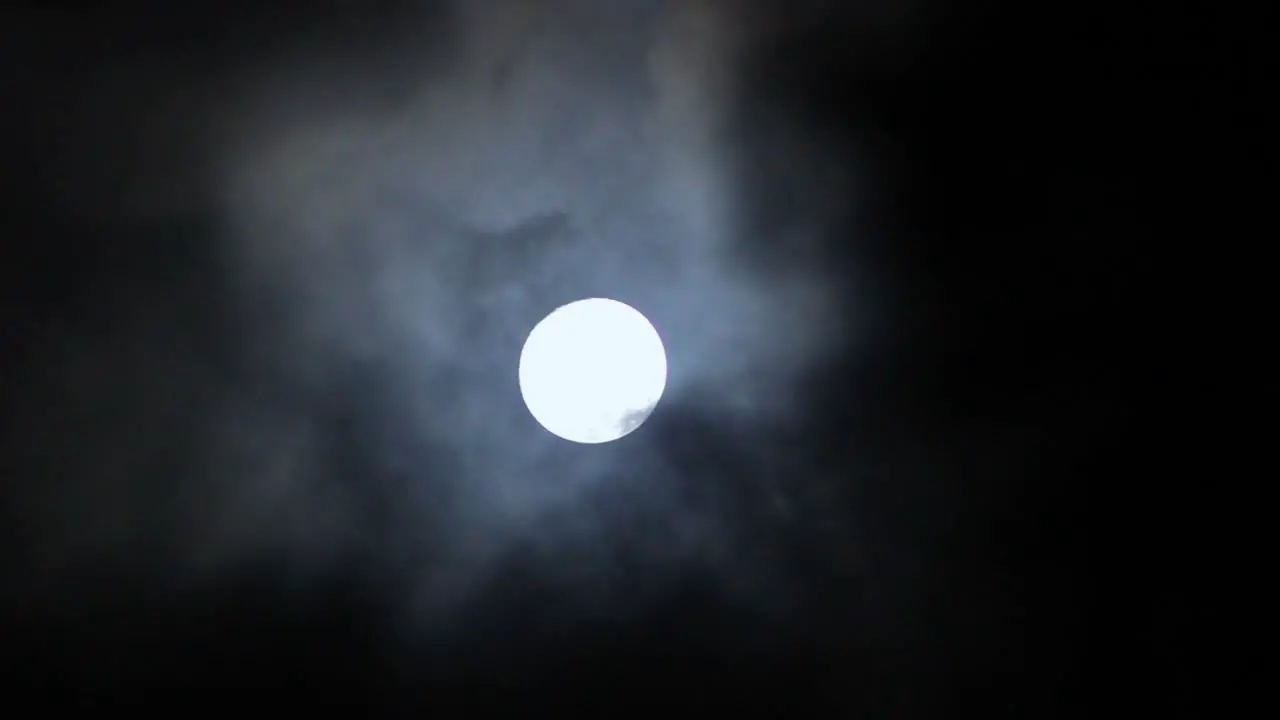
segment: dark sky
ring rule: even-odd
[[[1108,585],[1099,513],[1135,475],[1168,374],[1149,362],[1165,290],[1148,248],[1171,227],[1199,231],[1188,170],[1214,165],[1203,86],[1230,93],[1191,50],[1214,43],[1214,22],[1152,14],[1128,20],[1100,3],[1008,12],[992,3],[699,0],[166,3],[137,0],[94,11],[13,2],[0,11],[3,373],[0,377],[0,642],[5,686],[38,697],[154,701],[159,690],[269,691],[302,706],[354,700],[376,710],[475,711],[550,701],[624,707],[670,695],[673,709],[747,707],[885,717],[953,717],[983,708],[1021,717],[1078,717],[1093,707],[1111,658],[1126,656],[1176,705],[1180,651],[1165,640],[1185,622],[1179,591],[1154,589],[1136,599]],[[572,446],[539,429],[520,402],[515,370],[523,335],[555,306],[587,296],[613,296],[648,314],[669,348],[670,384],[654,415],[622,442]],[[1151,560],[1133,566],[1141,584],[1164,572]]]

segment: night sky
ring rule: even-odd
[[[1185,688],[1177,637],[1188,618],[1178,586],[1162,584],[1172,516],[1113,512],[1173,441],[1148,438],[1172,374],[1150,360],[1168,325],[1152,240],[1202,228],[1187,173],[1216,161],[1201,86],[1232,93],[1189,49],[1211,47],[1214,22],[1152,13],[1126,19],[1100,1],[1009,11],[992,2],[763,0],[462,0],[167,3],[137,0],[94,11],[15,2],[0,10],[0,344],[0,682],[9,698],[203,705],[225,696],[250,709],[351,705],[357,713],[523,711],[576,703],[615,712],[660,699],[671,711],[742,708],[827,717],[1080,717],[1093,711],[1116,662],[1131,667],[1127,682],[1174,708]],[[524,408],[515,377],[521,342],[535,323],[558,305],[593,295],[627,301],[654,321],[668,349],[669,387],[649,421],[617,443],[574,446],[542,430]],[[1138,542],[1124,550],[1101,540],[1122,524]]]

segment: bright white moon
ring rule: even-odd
[[[617,440],[638,428],[651,413],[664,392],[667,373],[665,349],[657,330],[638,310],[612,299],[590,298],[563,305],[535,325],[524,345],[519,364],[519,381],[523,397],[533,417],[548,431],[571,442],[595,444]]]

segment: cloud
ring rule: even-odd
[[[667,485],[690,470],[669,454],[658,429],[594,453],[563,447],[535,426],[521,402],[515,378],[520,343],[536,321],[559,304],[589,296],[611,296],[635,305],[655,322],[669,351],[669,388],[646,428],[661,426],[663,412],[718,418],[741,434],[800,413],[795,383],[848,328],[834,285],[809,265],[791,262],[782,237],[769,269],[743,262],[752,227],[737,216],[741,190],[732,160],[751,151],[728,133],[724,122],[735,113],[735,26],[713,3],[689,3],[655,14],[647,3],[545,2],[460,3],[450,20],[457,32],[440,52],[438,36],[400,27],[376,64],[364,53],[325,52],[304,46],[191,81],[211,91],[188,126],[204,152],[182,167],[205,174],[182,191],[198,198],[219,263],[220,322],[236,327],[231,365],[183,375],[173,368],[203,359],[166,356],[167,336],[144,320],[101,352],[145,360],[119,411],[138,426],[161,428],[165,420],[142,397],[181,403],[190,420],[143,440],[122,438],[110,450],[88,443],[82,452],[146,455],[165,442],[184,458],[167,471],[98,464],[75,490],[87,501],[105,492],[104,515],[165,547],[163,552],[60,521],[83,511],[63,495],[32,530],[33,547],[61,548],[62,564],[147,553],[167,559],[176,576],[200,579],[274,557],[303,572],[323,572],[372,557],[391,567],[412,566],[395,580],[424,607],[449,607],[483,584],[502,554],[531,541],[579,556],[612,547],[667,568],[722,561],[727,521],[696,513]],[[617,517],[644,505],[681,527],[605,540],[608,528],[591,514]],[[162,507],[135,502],[141,476],[166,475],[174,482]],[[788,146],[802,186],[820,147]],[[393,67],[395,93],[366,88],[369,72]],[[574,526],[546,522],[574,511],[584,516]],[[820,233],[824,218],[816,216],[794,232]]]

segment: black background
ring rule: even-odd
[[[1194,620],[1178,570],[1195,553],[1172,519],[1187,496],[1176,482],[1149,493],[1147,477],[1190,464],[1158,418],[1215,390],[1184,379],[1164,359],[1183,322],[1170,309],[1184,288],[1161,269],[1190,236],[1203,248],[1210,181],[1249,155],[1231,99],[1254,82],[1249,47],[1224,43],[1227,27],[1215,17],[1174,17],[1170,6],[1127,15],[1107,2],[1005,9],[992,2],[922,4],[910,43],[879,42],[854,3],[740,3],[781,28],[736,66],[745,88],[733,112],[747,119],[764,113],[823,138],[828,156],[869,169],[851,201],[865,210],[854,223],[826,228],[817,258],[883,285],[893,324],[873,351],[854,344],[812,369],[798,389],[806,417],[779,429],[791,451],[764,469],[752,466],[744,437],[675,403],[645,424],[674,466],[724,478],[779,472],[812,478],[805,502],[852,508],[834,535],[764,537],[758,550],[790,569],[802,599],[765,620],[725,602],[711,580],[690,569],[622,612],[583,622],[559,612],[565,588],[540,578],[537,564],[515,549],[483,590],[450,618],[447,639],[418,641],[393,621],[396,602],[378,576],[398,561],[344,563],[298,590],[284,590],[280,562],[268,557],[206,582],[167,585],[165,548],[153,548],[135,563],[74,572],[47,594],[26,594],[49,571],[18,528],[46,519],[24,502],[49,471],[93,475],[88,463],[41,463],[42,453],[74,458],[83,433],[114,422],[41,370],[49,343],[83,343],[87,354],[114,331],[112,310],[157,302],[172,308],[157,332],[182,349],[169,363],[249,364],[243,322],[220,279],[214,220],[197,209],[144,225],[113,222],[72,202],[78,174],[109,173],[164,157],[175,184],[200,189],[201,156],[183,157],[183,128],[200,120],[176,113],[171,127],[121,129],[129,108],[116,108],[96,124],[85,84],[102,81],[92,68],[124,56],[168,68],[148,97],[186,86],[185,78],[246,77],[266,58],[356,47],[392,103],[402,82],[377,48],[396,44],[403,17],[429,17],[439,36],[414,40],[449,53],[450,10],[423,6],[260,3],[132,2],[97,11],[8,6],[0,35],[3,69],[3,427],[13,429],[40,415],[40,435],[5,432],[3,575],[3,683],[23,697],[191,704],[232,696],[249,706],[285,694],[290,708],[351,700],[361,711],[527,709],[535,702],[601,705],[618,711],[661,697],[677,713],[693,706],[938,718],[984,710],[1020,717],[1074,717],[1097,708],[1114,681],[1162,708],[1177,707],[1191,690],[1184,636]],[[396,395],[374,367],[329,388],[324,410],[351,437],[378,434],[379,398]],[[747,224],[766,226],[802,209],[747,152],[739,170]],[[687,505],[728,504],[747,526],[754,500],[685,487]],[[156,447],[150,472],[170,481],[184,477],[183,448]],[[332,451],[358,479],[377,439]],[[747,237],[741,255],[767,266],[776,250]],[[155,134],[147,153],[127,134]],[[449,474],[444,460],[416,483]],[[657,522],[638,507],[631,522]],[[1149,511],[1128,512],[1137,494]]]

